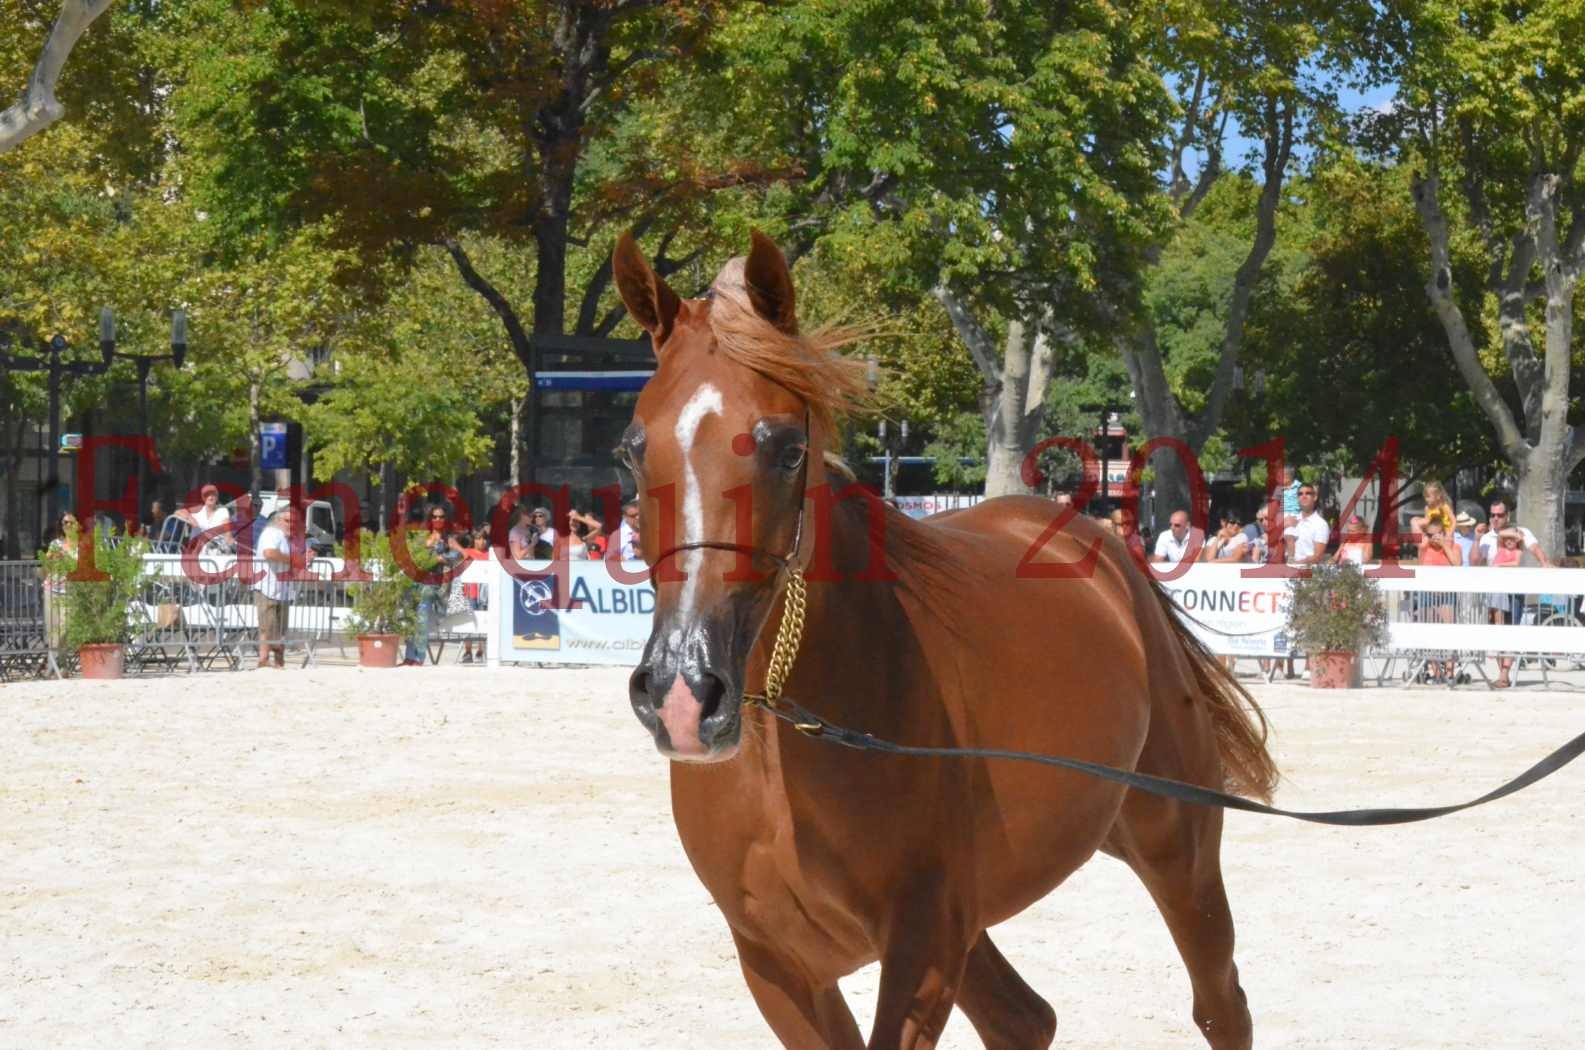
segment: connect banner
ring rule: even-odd
[[[1161,583],[1175,604],[1180,619],[1209,650],[1219,655],[1261,657],[1286,656],[1290,650],[1286,624],[1289,596],[1287,579],[1244,579],[1242,572],[1248,565],[1194,564],[1181,578]]]
[[[493,571],[491,595],[507,595],[507,601],[491,601],[491,655],[507,663],[636,665],[649,636],[655,605],[655,592],[650,582],[630,583],[617,581],[604,561],[533,562],[522,564],[533,578],[517,579],[492,559],[488,568]],[[622,562],[622,573],[629,578],[648,575],[644,562]]]

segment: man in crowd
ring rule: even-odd
[[[284,577],[291,572],[291,555],[290,536],[301,531],[296,525],[295,508],[289,502],[275,512],[260,535],[255,552],[261,563],[259,573],[254,585],[259,641],[258,670],[271,666],[270,657],[273,652],[275,669],[284,669],[284,642],[288,621],[288,611],[293,587]]]
[[[1542,567],[1552,567],[1550,560],[1531,530],[1514,524],[1506,501],[1499,499],[1489,505],[1488,522],[1475,528],[1476,542],[1473,551],[1472,564],[1479,566],[1492,565],[1499,549],[1502,533],[1517,529],[1520,540],[1519,548]],[[1491,593],[1487,595],[1488,619],[1491,624],[1518,623],[1523,613],[1524,594]],[[1510,674],[1512,659],[1498,658],[1498,678],[1492,682],[1493,688],[1506,688],[1511,685]]]
[[[1283,535],[1288,554],[1287,560],[1293,564],[1317,564],[1324,560],[1330,535],[1330,529],[1324,517],[1317,511],[1318,493],[1314,485],[1305,482],[1298,489],[1299,512],[1296,523]]]
[[[1497,500],[1490,503],[1488,523],[1475,528],[1476,545],[1473,565],[1488,565],[1498,546],[1498,534],[1508,527],[1518,527],[1522,540],[1522,549],[1542,567],[1552,567],[1552,564],[1531,530],[1522,526],[1515,526],[1505,501]]]
[[[1184,510],[1176,510],[1170,517],[1169,530],[1158,536],[1150,561],[1175,565],[1186,559],[1196,560],[1204,546],[1204,536],[1201,531],[1190,526],[1188,513]]]
[[[621,522],[616,532],[616,540],[615,545],[618,556],[625,561],[637,560],[641,558],[639,529],[640,507],[638,499],[632,499],[623,504]]]

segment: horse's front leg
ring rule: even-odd
[[[875,1021],[868,1050],[932,1050],[948,1019],[963,979],[967,958],[979,931],[970,929],[963,908],[936,883],[903,897],[887,924],[887,934],[881,955],[881,976]]]
[[[733,935],[745,980],[764,1018],[783,1046],[792,1050],[859,1050],[864,1045],[858,1027],[835,981],[820,986],[792,959],[734,930]]]

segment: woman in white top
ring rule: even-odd
[[[219,503],[219,491],[214,484],[206,484],[200,491],[202,502],[196,507],[179,510],[177,515],[192,525],[197,533],[203,533],[229,525],[231,519],[229,511]],[[213,549],[228,550],[232,548],[232,538],[229,532],[220,532],[209,536],[205,550]]]
[[[1362,566],[1372,561],[1373,553],[1373,545],[1370,535],[1362,518],[1356,514],[1351,515],[1342,531],[1340,546],[1331,559],[1333,564],[1341,564],[1347,562]]]
[[[557,532],[551,523],[549,511],[544,508],[536,508],[532,513],[530,520],[531,526],[538,528],[537,544],[542,543],[547,545],[554,551],[558,536]],[[550,556],[554,556],[553,552]]]

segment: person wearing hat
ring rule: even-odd
[[[1542,567],[1551,567],[1550,561],[1531,530],[1514,524],[1505,500],[1493,500],[1489,507],[1488,528],[1476,530],[1478,538],[1474,552],[1474,564],[1509,567],[1521,565],[1525,554],[1530,553]],[[1489,620],[1494,624],[1519,622],[1523,607],[1523,594],[1488,594]],[[1499,676],[1492,684],[1494,688],[1508,688],[1511,684],[1510,677],[1511,659],[1498,658]]]
[[[206,533],[229,525],[231,518],[228,510],[219,504],[219,489],[213,484],[205,484],[200,490],[200,503],[196,506],[179,510],[176,515],[193,526],[195,533]],[[206,550],[228,550],[233,546],[229,532],[213,532],[206,540]]]
[[[1462,564],[1467,565],[1471,564],[1473,549],[1476,543],[1476,539],[1474,531],[1478,523],[1476,519],[1467,511],[1460,511],[1454,520],[1454,528],[1452,539],[1459,549],[1462,557]]]

